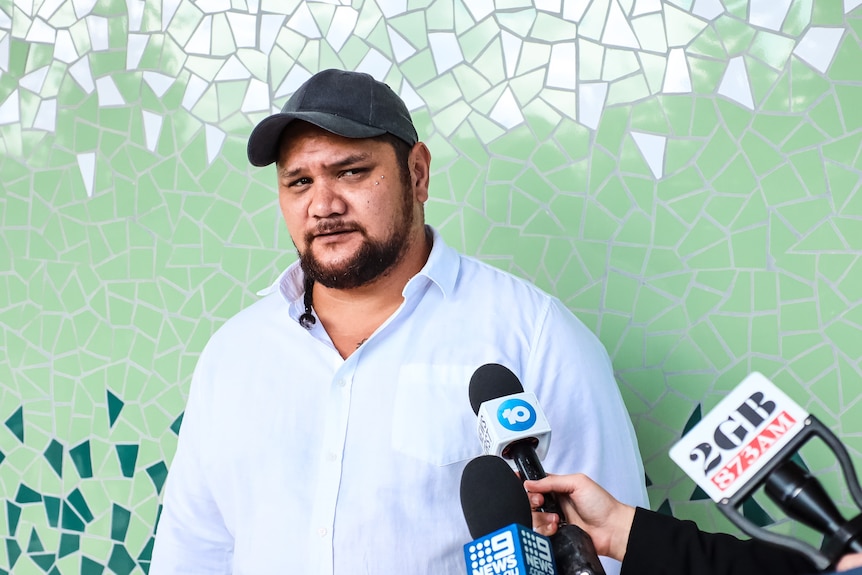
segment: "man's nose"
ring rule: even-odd
[[[347,206],[333,182],[326,180],[317,180],[314,186],[312,199],[309,208],[309,215],[316,218],[326,218],[339,215],[343,215]]]

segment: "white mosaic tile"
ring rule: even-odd
[[[247,113],[251,112],[264,111],[270,109],[270,101],[269,97],[270,93],[268,84],[259,80],[252,78],[249,83],[248,87],[241,106],[241,111]]]
[[[178,9],[182,0],[161,0],[161,30],[167,30],[170,25],[172,20]]]
[[[69,64],[80,58],[76,48],[70,31],[61,29],[57,33],[56,42],[54,48],[54,52],[53,56],[55,60]]]
[[[575,22],[580,22],[584,16],[588,7],[591,5],[592,0],[565,0],[563,7],[562,14],[562,18]]]
[[[505,30],[500,33],[500,35],[506,72],[506,77],[511,78],[515,76],[523,44],[522,38]]]
[[[205,133],[207,154],[207,158],[209,165],[213,162],[220,152],[223,144],[226,138],[226,133],[213,125],[207,124],[205,128]]]
[[[123,106],[125,102],[116,86],[114,80],[109,76],[106,76],[96,79],[96,89],[98,97],[99,106],[103,107],[118,106]]]
[[[322,35],[317,24],[312,15],[307,4],[303,2],[297,8],[287,21],[287,27],[310,39],[322,38]]]
[[[856,8],[862,5],[862,0],[844,0],[844,10],[845,14],[850,12]]]
[[[632,131],[631,134],[638,148],[641,152],[655,178],[659,179],[663,178],[664,160],[667,138],[664,136]]]
[[[43,20],[37,17],[33,20],[25,38],[26,41],[32,43],[37,43],[54,44],[56,37],[56,30]]]
[[[408,3],[407,0],[377,0],[378,6],[385,17],[391,18],[406,12]]]
[[[798,57],[820,72],[825,73],[829,67],[844,33],[844,28],[811,27],[800,40],[793,52]]]
[[[749,21],[752,25],[776,31],[780,31],[783,23],[791,6],[792,0],[750,0],[749,5]]]
[[[630,15],[635,17],[646,14],[661,12],[662,10],[662,5],[661,0],[635,0],[633,8]]]
[[[0,125],[14,124],[20,121],[20,113],[19,94],[18,90],[14,90],[0,106]]]
[[[467,9],[475,22],[483,21],[488,16],[493,13],[495,8],[493,0],[470,0],[464,3]],[[543,10],[548,8],[539,8]]]
[[[204,12],[211,14],[224,12],[231,9],[231,0],[196,0],[196,6]]]
[[[86,21],[90,39],[92,51],[103,51],[109,49],[108,26],[108,22],[107,18],[95,16],[90,16],[86,17]]]
[[[36,94],[40,94],[49,70],[49,66],[44,66],[22,77],[19,81],[19,86],[20,86]]]
[[[387,32],[396,62],[401,63],[416,53],[416,49],[400,34],[395,29],[390,26],[387,26]]]
[[[193,34],[185,45],[185,51],[191,54],[211,55],[212,31],[212,25],[213,23],[212,16],[207,16],[201,21]]]
[[[53,15],[55,14],[58,9],[66,0],[45,0],[39,7],[37,13],[35,14],[46,21],[50,20]]]
[[[581,85],[577,95],[578,101],[578,120],[585,126],[595,130],[598,127],[608,90],[608,84],[601,81],[601,83],[585,83]]]
[[[463,61],[463,55],[457,37],[454,33],[446,32],[440,32],[438,33],[428,33],[428,39],[435,65],[438,74],[444,73]]]
[[[741,55],[730,60],[724,75],[718,89],[718,93],[748,108],[753,110],[754,106],[752,94],[744,60]]]
[[[146,49],[150,37],[149,35],[133,34],[128,34],[126,57],[126,70],[133,70],[137,68]]]
[[[272,50],[286,17],[285,15],[275,14],[265,14],[260,17],[259,49],[265,54],[269,54]]]
[[[144,110],[143,109],[142,113],[145,136],[146,146],[149,151],[154,152],[157,147],[160,134],[163,123],[163,119],[160,115]]]
[[[56,128],[57,100],[55,99],[48,99],[40,102],[38,110],[33,123],[34,129],[43,130],[49,132],[54,132]]]
[[[359,15],[358,11],[349,6],[342,6],[337,8],[328,31],[325,37],[334,51],[339,52],[355,30]]]
[[[145,6],[145,0],[125,0],[127,9],[129,26],[130,32],[137,32],[141,30],[141,28]]]
[[[640,45],[636,37],[617,0],[611,0],[609,11],[603,34],[601,40],[603,44],[608,45],[626,48],[639,49]]]
[[[95,90],[95,86],[92,75],[88,56],[85,56],[69,67],[69,73],[82,89],[89,94]]]
[[[164,74],[150,71],[145,71],[143,74],[143,79],[158,98],[163,97],[173,84],[175,79]]]
[[[77,161],[84,185],[88,197],[92,197],[94,191],[95,171],[95,153],[93,152],[78,154],[77,157]]]
[[[231,56],[221,68],[215,77],[215,81],[222,81],[243,80],[251,78],[251,74],[249,71],[236,56]]]
[[[577,86],[578,77],[577,72],[577,56],[576,45],[573,43],[558,43],[553,46],[551,50],[551,57],[548,66],[546,85],[549,87],[574,90]]]
[[[490,117],[495,121],[499,123],[507,129],[511,129],[524,122],[524,117],[511,89],[507,87],[490,113]]]
[[[254,48],[257,46],[257,19],[255,15],[249,14],[242,14],[234,12],[229,12],[225,15],[231,29],[236,47],[241,48],[245,47]]]
[[[96,4],[97,0],[71,0],[74,7],[75,14],[78,19],[82,19],[86,16],[92,11]]]
[[[692,89],[691,79],[687,61],[684,50],[680,48],[671,49],[668,57],[664,83],[661,90],[666,93],[690,93]]]
[[[380,52],[372,48],[357,65],[356,70],[362,72],[367,73],[377,79],[382,80],[386,78],[392,66],[392,62]]]
[[[409,111],[413,112],[425,106],[427,104],[405,78],[403,80],[399,91],[399,95],[405,103]]]
[[[694,15],[707,20],[713,20],[725,12],[725,9],[720,0],[695,0],[692,11]]]
[[[188,111],[191,111],[210,85],[202,78],[192,73],[188,81],[182,102],[182,107]]]
[[[295,65],[289,72],[275,93],[275,98],[280,98],[286,96],[288,96],[294,92],[307,80],[312,76],[312,73],[298,65]]]

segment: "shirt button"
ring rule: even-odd
[[[327,452],[326,457],[327,460],[331,462],[335,461],[336,459],[336,455],[335,453],[330,451],[331,452]]]
[[[324,527],[322,527],[318,529],[318,535],[321,537],[325,537],[327,533],[327,529]]]
[[[341,387],[342,387],[346,386],[347,382],[345,379],[341,379],[338,381],[338,385]]]

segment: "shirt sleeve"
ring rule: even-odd
[[[176,454],[170,467],[166,483],[162,512],[159,519],[149,575],[228,575],[232,572],[233,554],[233,540],[213,495],[204,463],[209,443],[201,439],[206,437],[208,411],[204,377],[205,351],[200,358],[193,377],[190,394],[183,417]]]
[[[727,534],[701,532],[693,521],[679,520],[669,516],[638,508],[635,513],[621,575],[801,575],[814,573],[816,569],[804,556],[757,540],[741,540]]]
[[[551,426],[552,438],[544,468],[549,473],[564,474],[580,472],[587,474],[619,500],[633,506],[648,507],[643,466],[633,427],[619,390],[608,354],[598,338],[556,298],[550,298],[545,314],[537,319],[536,333],[524,383],[527,390],[532,386]],[[619,574],[619,563],[609,558],[601,558],[608,575]]]

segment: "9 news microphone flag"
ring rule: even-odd
[[[529,501],[524,488],[507,463],[494,455],[485,455],[469,461],[462,473],[460,492],[462,510],[470,532],[474,540],[464,546],[465,561],[468,575],[557,575],[550,540],[525,526],[532,524],[532,515]]]

